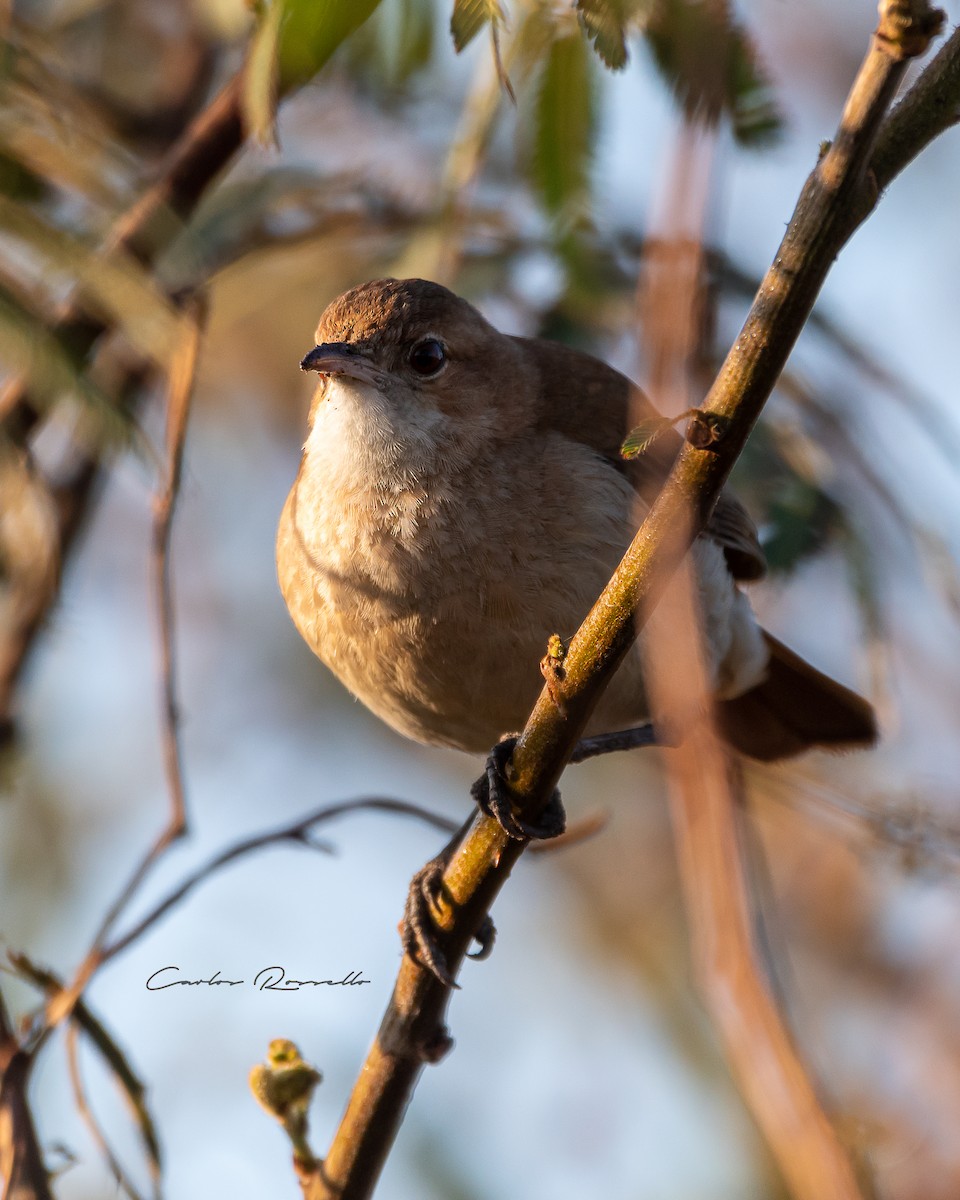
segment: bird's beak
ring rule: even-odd
[[[300,366],[303,371],[313,371],[323,375],[341,375],[365,382],[374,382],[377,373],[372,363],[363,355],[348,343],[324,343],[316,346],[302,359]]]

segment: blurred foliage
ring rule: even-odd
[[[744,145],[762,144],[778,134],[783,124],[771,86],[761,67],[755,45],[747,29],[734,18],[725,0],[658,0],[646,27],[646,36],[660,73],[690,120],[715,124],[723,114],[729,118],[735,138]]]
[[[589,204],[590,188],[589,170],[595,140],[598,116],[596,83],[592,75],[591,61],[582,38],[575,34],[555,40],[549,49],[541,74],[537,97],[535,122],[536,128],[533,164],[538,191],[548,212],[565,224],[584,214]]]
[[[584,31],[604,64],[615,71],[623,68],[628,61],[627,38],[631,27],[639,24],[650,15],[656,0],[577,0],[575,6]]]
[[[464,49],[485,26],[489,25],[493,34],[498,31],[504,20],[503,10],[497,0],[454,0],[450,26],[455,48],[458,53]]]
[[[245,114],[248,131],[253,138],[264,143],[273,142],[276,106],[279,95],[313,77],[347,38],[365,22],[379,6],[380,0],[353,0],[348,4],[340,0],[260,0],[257,6],[257,25],[249,49],[245,88]]]
[[[742,495],[749,497],[753,510],[763,514],[761,541],[771,572],[787,571],[828,545],[835,535],[847,529],[842,511],[823,488],[815,473],[809,470],[803,472],[785,456],[781,447],[783,437],[788,435],[769,419],[757,427],[735,468],[732,486]]]

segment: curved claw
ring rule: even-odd
[[[474,935],[474,939],[478,946],[477,950],[468,953],[468,957],[480,961],[484,960],[489,957],[492,952],[496,938],[496,928],[491,918],[487,915]]]
[[[432,973],[443,985],[456,990],[460,986],[450,973],[445,954],[438,944],[433,914],[436,908],[436,896],[442,883],[443,863],[437,860],[431,860],[412,877],[401,923],[401,942],[405,953],[421,966]]]
[[[441,984],[452,989],[459,989],[459,985],[450,972],[446,956],[438,942],[434,917],[437,906],[436,899],[442,885],[442,876],[446,865],[442,858],[430,861],[412,877],[400,927],[403,950],[419,965],[433,974]],[[474,936],[479,948],[468,956],[478,960],[486,959],[492,951],[497,931],[491,918],[486,916]]]

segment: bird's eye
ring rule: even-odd
[[[416,343],[409,352],[408,360],[410,365],[417,374],[426,377],[436,374],[444,364],[446,360],[444,348],[440,342],[433,338],[429,338]]]

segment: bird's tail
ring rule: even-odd
[[[718,702],[716,709],[717,726],[722,737],[739,752],[761,761],[771,761],[791,757],[814,747],[841,749],[871,745],[877,738],[876,718],[872,706],[857,694],[820,672],[769,634],[763,633],[771,652],[767,675],[763,682],[736,698]]]

